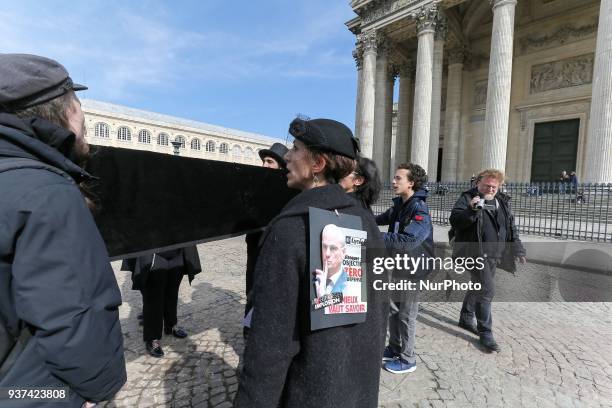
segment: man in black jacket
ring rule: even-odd
[[[509,203],[510,197],[498,190],[504,179],[503,171],[488,169],[481,172],[476,179],[476,187],[462,193],[451,212],[450,222],[455,234],[455,241],[453,252],[453,257],[483,257],[482,268],[470,270],[471,281],[483,285],[479,291],[467,291],[463,304],[459,322],[459,326],[478,335],[483,346],[490,351],[499,351],[499,347],[492,334],[492,324],[491,303],[494,296],[494,279],[497,266],[512,273],[516,271],[515,257],[525,263],[525,250],[520,240]],[[477,326],[473,323],[476,316]]]
[[[259,243],[263,233],[262,231],[248,233],[245,238],[247,246],[246,284],[246,290],[247,302],[245,308],[245,316],[248,316],[252,306],[252,299],[251,292],[253,287],[255,267],[259,253]],[[267,149],[261,149],[258,153],[262,162],[262,167],[277,170],[286,170],[286,162],[284,157],[288,150],[286,146],[280,143],[274,143]],[[247,323],[247,317],[243,331],[245,338],[248,334],[250,323]]]
[[[84,139],[85,133],[84,118],[79,101],[74,92],[87,88],[73,83],[64,67],[55,61],[38,56],[19,54],[0,54],[0,213],[0,350],[0,389],[15,388],[27,389],[38,388],[68,390],[63,406],[75,407],[110,399],[126,382],[126,375],[122,336],[118,313],[121,297],[108,257],[106,249],[80,188],[80,184],[94,178],[76,164],[87,156],[88,146]],[[55,407],[57,402],[32,399],[15,403],[19,407]],[[2,407],[14,406],[10,400],[2,400]]]

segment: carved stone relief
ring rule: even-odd
[[[434,3],[433,5],[422,7],[417,11],[411,15],[416,21],[417,34],[427,30],[435,30],[438,23],[440,19],[438,10],[437,3]]]
[[[379,40],[379,36],[376,31],[367,31],[362,33],[357,36],[357,43],[358,43],[357,47],[362,49],[364,53],[367,52],[376,51]]]
[[[362,68],[363,58],[363,48],[361,44],[362,43],[357,42],[355,48],[352,52],[353,58],[355,59],[356,65],[358,70]]]
[[[362,20],[362,24],[368,24],[407,7],[409,7],[420,2],[421,0],[390,0],[385,1],[375,1],[364,7],[363,11],[359,11]]]
[[[594,56],[592,53],[543,64],[535,65],[531,68],[530,91],[531,94],[546,91],[588,84],[592,83]]]
[[[476,106],[486,105],[487,95],[487,90],[488,80],[482,80],[474,83],[473,105]]]
[[[597,31],[597,21],[589,24],[577,27],[569,24],[562,25],[554,33],[547,35],[536,37],[525,37],[519,40],[520,48],[521,52],[524,53],[545,48],[549,48],[565,44],[569,42],[573,42],[590,37]]]

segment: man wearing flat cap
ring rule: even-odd
[[[245,238],[247,246],[246,286],[247,302],[245,308],[245,316],[248,316],[252,306],[251,297],[251,292],[254,280],[254,271],[259,252],[259,244],[263,231],[248,233]],[[267,149],[260,150],[258,154],[262,161],[262,167],[278,170],[286,170],[286,162],[284,157],[288,150],[286,146],[280,143],[274,143]],[[245,338],[248,333],[248,322],[243,331]]]
[[[76,92],[87,88],[72,82],[65,68],[56,61],[39,56],[22,54],[0,54],[0,237],[0,388],[38,388],[67,390],[62,406],[79,407],[110,399],[125,384],[126,376],[122,337],[118,314],[121,297],[107,254],[106,248],[90,212],[91,201],[81,192],[83,184],[94,178],[79,166],[88,155],[84,117]],[[58,405],[44,400],[20,401],[19,407],[41,407]]]

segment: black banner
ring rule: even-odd
[[[91,184],[91,188],[99,203],[99,207],[95,214],[96,221],[107,246],[111,259],[119,259],[243,234],[265,226],[297,192],[286,187],[286,172],[248,165],[192,158],[128,149],[92,146],[93,152],[86,169],[101,180]]]

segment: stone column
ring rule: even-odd
[[[436,23],[437,9],[436,5],[420,10],[416,17],[417,23],[418,48],[415,84],[414,109],[412,135],[411,162],[419,165],[425,169],[428,169],[429,144],[431,120],[432,85],[434,35]]]
[[[377,58],[376,64],[375,87],[375,100],[374,123],[374,139],[373,158],[382,176],[384,173],[384,149],[386,121],[385,119],[386,115],[388,96],[387,97],[388,89],[387,83],[388,81],[388,47],[386,37],[379,35]]]
[[[369,31],[358,36],[358,41],[362,42],[363,48],[362,87],[361,98],[360,121],[359,120],[360,143],[361,154],[365,157],[369,158],[373,158],[374,132],[374,118],[375,96],[375,80],[377,53],[377,36],[375,31]]]
[[[462,83],[464,54],[462,50],[454,50],[449,53],[447,92],[445,118],[445,132],[443,152],[444,158],[442,165],[441,181],[446,181],[453,182],[457,181],[458,147],[461,124],[461,103]]]
[[[485,122],[483,140],[483,148],[482,167],[505,170],[511,89],[511,84],[513,49],[514,19],[517,0],[489,0],[493,10],[493,21],[487,95]]]
[[[363,101],[363,49],[361,41],[357,41],[355,49],[353,52],[353,56],[356,62],[357,74],[356,117],[355,120],[355,130],[354,135],[357,139],[361,139],[361,113]]]
[[[583,178],[585,182],[612,183],[612,55],[612,0],[601,0],[594,64],[590,118],[588,125],[588,136],[586,142],[585,173]]]
[[[437,174],[440,128],[441,106],[441,93],[442,87],[443,65],[444,47],[447,31],[445,18],[440,14],[437,22],[434,40],[433,68],[432,75],[432,97],[431,118],[429,148],[428,168],[427,172],[429,181],[434,182],[437,180]]]
[[[409,161],[409,139],[411,119],[412,110],[411,103],[413,96],[412,72],[415,66],[411,63],[407,63],[399,68],[399,84],[398,114],[396,137],[394,161],[391,165],[391,174],[394,174],[395,168],[400,164]]]
[[[388,71],[386,87],[385,116],[385,120],[384,139],[382,156],[383,156],[381,176],[384,180],[390,180],[391,155],[393,110],[393,98],[395,79],[397,76],[397,67],[392,64],[388,65]]]

